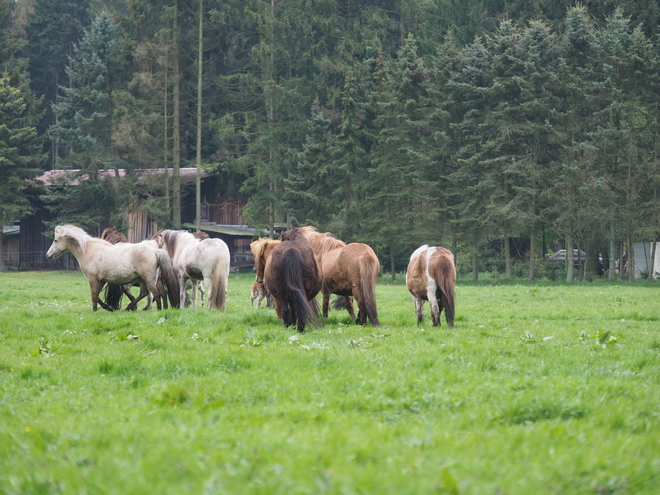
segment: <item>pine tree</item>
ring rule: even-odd
[[[331,131],[331,123],[317,100],[312,106],[309,132],[303,150],[298,159],[296,168],[285,181],[288,209],[291,213],[291,221],[297,225],[313,225],[323,231],[329,229],[329,224],[334,214],[333,204],[331,200],[332,191],[336,189],[336,166],[330,155],[330,150],[333,145],[334,138]]]
[[[10,224],[31,212],[32,208],[30,200],[26,193],[30,184],[28,180],[35,177],[39,172],[38,168],[43,160],[41,152],[41,140],[37,134],[33,109],[29,104],[30,98],[25,97],[29,90],[27,81],[20,85],[13,85],[6,72],[0,79],[0,270],[4,270],[4,259],[2,255],[2,225]]]
[[[115,106],[112,93],[121,85],[121,66],[120,27],[107,12],[102,12],[94,21],[81,40],[74,48],[74,56],[68,73],[73,83],[72,87],[60,86],[61,100],[52,106],[59,121],[50,128],[50,134],[61,144],[69,149],[68,164],[74,165],[95,177],[99,170],[112,164],[117,165],[117,157],[112,145],[113,122]]]

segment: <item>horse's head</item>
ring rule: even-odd
[[[84,250],[86,238],[89,237],[83,230],[72,225],[64,225],[55,227],[55,237],[51,245],[46,254],[48,259],[55,259],[73,248]]]
[[[305,237],[305,233],[302,228],[296,228],[282,232],[281,237],[281,241],[294,241],[299,239]]]
[[[265,267],[266,263],[270,256],[272,251],[281,241],[267,238],[261,238],[249,244],[254,257],[256,272],[256,277],[258,281],[263,281]]]

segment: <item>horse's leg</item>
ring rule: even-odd
[[[414,296],[415,312],[417,316],[417,322],[418,324],[422,323],[423,319],[423,310],[424,300],[420,298]]]
[[[192,308],[197,311],[197,292],[199,284],[199,281],[191,279],[191,300]]]
[[[185,309],[187,300],[186,291],[186,285],[187,279],[185,275],[182,270],[179,270],[180,297],[180,309]]]
[[[101,283],[96,279],[91,279],[90,277],[89,281],[93,310],[94,312],[98,310],[99,303],[105,310],[105,303],[99,299],[99,295],[102,289],[105,284]]]
[[[140,292],[136,298],[126,307],[126,311],[130,311],[138,309],[137,308],[137,303],[142,300],[145,296],[147,296],[149,292],[144,282],[145,281],[140,281],[139,285],[140,289]]]
[[[353,300],[354,298],[350,296],[345,296],[345,302],[346,308],[353,321],[356,321],[356,316],[355,314]],[[357,296],[355,299],[358,304],[358,310],[360,307],[360,301]],[[360,317],[360,313],[361,315],[362,311],[359,311],[358,316],[358,320]],[[359,324],[364,324],[366,321],[366,315],[365,318],[365,322]]]
[[[131,289],[132,285],[127,285],[129,284],[125,285],[122,285],[122,290],[124,294],[128,297],[131,302],[132,302],[135,300],[135,296],[131,293]]]
[[[431,308],[431,317],[433,322],[433,326],[440,326],[440,319],[439,315],[440,311],[438,303],[436,296],[436,292],[437,286],[432,288],[427,291],[427,295]]]
[[[323,318],[327,318],[328,316],[330,293],[328,289],[323,284],[322,289],[322,294],[323,298],[322,307],[322,314]]]

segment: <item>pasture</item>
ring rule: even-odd
[[[651,283],[533,284],[501,285],[458,283],[455,328],[432,327],[426,303],[424,324],[417,326],[413,303],[403,282],[379,277],[376,292],[380,328],[354,326],[345,312],[331,311],[325,325],[300,335],[293,328],[285,329],[271,308],[250,309],[251,274],[230,274],[226,313],[204,310],[92,313],[88,282],[80,272],[0,273],[0,494],[423,494],[656,493],[660,484],[660,289]]]

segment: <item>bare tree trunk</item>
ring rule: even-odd
[[[181,156],[180,149],[180,84],[179,51],[180,28],[178,22],[178,10],[179,5],[177,0],[175,7],[175,13],[173,23],[173,42],[174,46],[173,65],[173,152],[173,189],[172,193],[173,207],[173,218],[174,228],[181,228],[181,197],[180,164]]]
[[[200,231],[201,225],[201,158],[202,136],[202,90],[203,62],[203,0],[199,0],[199,29],[198,52],[198,74],[197,103],[197,139],[196,162],[196,209],[195,226],[197,231]]]
[[[566,236],[566,263],[565,267],[567,271],[566,282],[573,282],[575,277],[574,251],[574,241],[572,235]]]
[[[168,91],[169,87],[168,78],[168,58],[166,54],[165,61],[165,72],[164,95],[163,111],[164,121],[164,141],[163,156],[165,180],[164,182],[165,190],[165,195],[167,215],[170,221],[172,217],[171,212],[171,202],[170,195],[169,174],[168,151],[169,144],[168,139]]]
[[[506,235],[505,240],[505,261],[506,277],[508,280],[512,279],[512,273],[511,252],[510,237]]]
[[[479,269],[478,262],[478,258],[479,242],[475,239],[473,247],[472,258],[472,281],[478,281]]]
[[[614,220],[612,220],[610,224],[609,247],[610,252],[609,255],[610,260],[608,272],[608,280],[613,281],[615,277],[615,271],[616,269],[615,262],[617,255],[616,250],[615,227]]]
[[[392,281],[396,281],[395,264],[395,260],[394,245],[390,243],[390,267],[391,271]]]
[[[530,262],[528,278],[530,280],[534,280],[535,276],[536,249],[535,242],[535,232],[533,228],[530,237],[530,256],[529,260]]]

